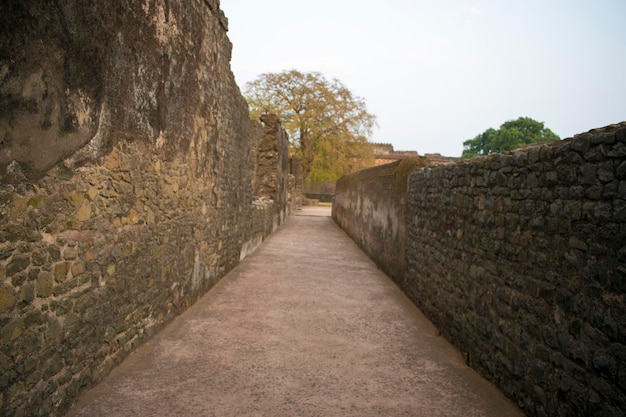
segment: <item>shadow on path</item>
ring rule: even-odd
[[[445,416],[522,416],[521,412],[496,389],[464,364],[458,352],[439,336],[433,327],[387,276],[383,274],[331,220],[328,213],[322,216],[304,212],[293,217],[192,307],[132,354],[101,383],[83,394],[69,411],[68,416]]]

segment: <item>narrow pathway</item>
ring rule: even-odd
[[[521,412],[496,389],[465,365],[460,356],[436,331],[420,312],[327,216],[329,209],[313,208],[300,211],[192,307],[130,356],[100,384],[83,394],[69,411],[68,416],[291,416],[460,416],[522,416]]]

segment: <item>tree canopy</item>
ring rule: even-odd
[[[470,158],[497,152],[509,151],[528,144],[540,142],[555,141],[561,139],[549,129],[545,127],[543,122],[539,122],[527,117],[520,117],[520,118],[503,123],[498,130],[490,128],[472,139],[466,140],[463,144],[464,148],[462,158]]]
[[[338,80],[329,81],[321,74],[316,72],[304,73],[294,70],[277,73],[268,73],[260,75],[257,79],[246,84],[244,92],[251,109],[251,117],[257,118],[264,113],[274,113],[280,117],[283,127],[290,136],[291,151],[302,159],[305,180],[308,185],[319,185],[328,181],[334,182],[343,175],[366,166],[369,160],[373,159],[372,147],[368,145],[367,139],[376,123],[375,116],[367,112],[365,102],[360,98],[355,96]]]

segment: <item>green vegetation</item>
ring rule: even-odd
[[[463,143],[464,148],[462,158],[470,158],[485,155],[496,152],[509,151],[528,144],[541,142],[556,141],[561,139],[549,129],[545,127],[543,122],[539,122],[527,117],[521,117],[516,120],[508,121],[502,124],[498,130],[491,128],[471,139]]]
[[[313,186],[335,181],[343,175],[371,165],[373,161],[373,149],[368,143],[367,137],[376,123],[375,116],[368,113],[364,101],[360,98],[355,96],[338,80],[327,81],[322,74],[316,72],[306,73],[293,70],[276,73],[261,74],[255,81],[247,83],[244,92],[250,106],[252,118],[257,119],[262,113],[274,113],[280,117],[283,127],[290,134],[290,151],[301,158],[306,184]]]

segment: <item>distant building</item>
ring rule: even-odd
[[[372,143],[374,150],[375,165],[378,166],[394,162],[403,159],[420,156],[417,151],[395,151],[392,144],[378,143]],[[422,155],[425,157],[434,165],[439,165],[460,160],[460,158],[443,156],[438,153],[429,153]]]
[[[462,159],[458,157],[453,157],[443,156],[439,153],[427,153],[423,155],[429,160],[432,165],[439,165],[454,162],[460,161]]]

